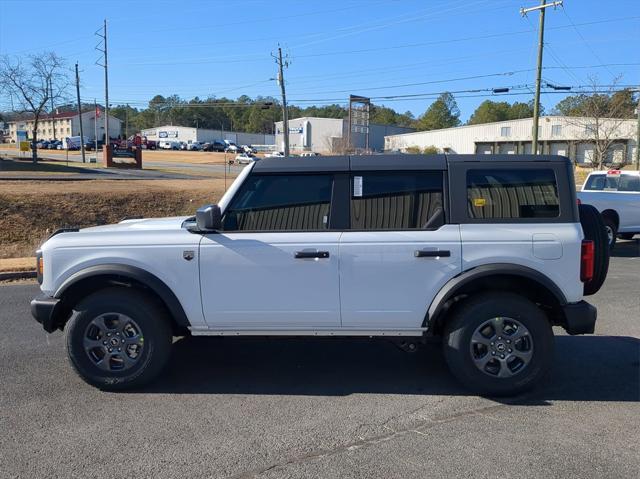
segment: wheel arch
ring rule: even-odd
[[[611,218],[614,222],[617,230],[619,228],[620,224],[620,220],[619,215],[616,210],[609,208],[602,211],[601,214],[604,218]]]
[[[155,298],[168,312],[173,324],[174,334],[185,334],[190,323],[180,302],[172,290],[159,278],[153,274],[139,267],[122,264],[105,264],[87,267],[73,274],[58,287],[53,296],[61,300],[55,311],[54,325],[59,328],[63,327],[73,308],[83,297],[105,288],[116,286],[141,290]]]
[[[542,306],[553,324],[564,324],[564,314],[562,308],[567,302],[565,295],[555,282],[542,273],[523,265],[504,264],[492,264],[482,265],[465,271],[447,282],[438,292],[431,303],[424,318],[423,325],[430,335],[439,335],[446,320],[447,312],[453,308],[459,301],[469,296],[483,292],[497,290],[514,292],[521,295]]]

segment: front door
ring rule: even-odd
[[[208,327],[212,329],[290,331],[340,327],[338,251],[340,232],[328,230],[333,178],[332,174],[309,174],[303,175],[281,174],[252,174],[246,180],[224,213],[222,232],[204,236],[200,246],[200,270],[203,310]]]

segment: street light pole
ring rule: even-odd
[[[538,143],[540,107],[540,100],[541,78],[543,57],[544,35],[545,12],[546,8],[561,6],[563,2],[562,0],[555,1],[550,3],[545,3],[546,0],[541,0],[541,4],[537,7],[525,8],[520,9],[521,16],[524,16],[531,11],[540,10],[539,19],[538,46],[536,83],[535,86],[533,119],[532,144],[532,154],[538,154]]]

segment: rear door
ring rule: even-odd
[[[344,232],[340,240],[340,289],[342,324],[344,329],[415,329],[421,327],[428,307],[435,295],[446,282],[461,271],[461,254],[459,225],[445,224],[444,172],[440,170],[392,171],[353,171],[350,179],[351,187],[349,203],[350,217],[350,229]]]

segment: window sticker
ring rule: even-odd
[[[354,176],[354,178],[353,193],[354,197],[362,197],[363,195],[363,177],[361,176]]]
[[[486,204],[486,199],[482,198],[478,198],[474,199],[474,206],[479,207],[484,207]]]

